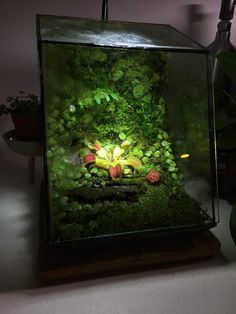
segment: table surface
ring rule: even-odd
[[[8,131],[3,134],[3,138],[7,146],[13,151],[18,154],[30,157],[36,157],[41,155],[42,154],[41,152],[42,148],[41,147],[41,143],[38,141],[26,141],[18,140],[15,133],[15,130],[12,130]]]

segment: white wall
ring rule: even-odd
[[[9,95],[13,95],[19,90],[23,90],[39,94],[39,87],[37,63],[36,32],[35,29],[35,15],[38,13],[98,18],[99,19],[101,15],[101,8],[102,0],[0,0],[0,104]],[[145,0],[109,0],[109,19],[119,20],[138,21],[170,24],[181,30],[195,39],[204,45],[208,45],[214,39],[220,6],[221,0]],[[188,12],[191,4],[199,5],[197,15],[191,18]],[[234,36],[234,30],[236,25],[234,25],[232,35],[232,42],[235,43]]]

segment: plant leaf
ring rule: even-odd
[[[116,93],[112,92],[110,94],[113,99],[117,101],[119,98],[119,97]]]
[[[162,146],[166,147],[170,144],[168,142],[164,140],[164,141],[161,142]]]
[[[116,164],[115,166],[111,165],[109,166],[109,170],[110,176],[111,176],[113,180],[121,178],[122,174],[122,168],[120,164]]]
[[[109,159],[107,153],[107,151],[103,148],[101,148],[101,149],[96,152],[96,153],[100,158],[108,160]]]
[[[133,156],[129,157],[127,160],[123,160],[122,163],[125,165],[131,166],[136,169],[137,168],[141,167],[142,165],[141,161],[137,158]]]
[[[86,154],[83,158],[83,161],[85,164],[90,163],[96,162],[95,161],[96,158],[94,154],[90,153]]]
[[[113,154],[113,160],[116,160],[117,159],[123,154],[124,150],[122,149],[118,146],[117,145],[114,149]]]
[[[110,100],[110,96],[108,95],[106,95],[105,98],[109,103]]]
[[[122,140],[125,140],[126,138],[126,134],[122,132],[119,134],[119,138]]]
[[[103,169],[108,169],[110,165],[110,161],[98,158],[96,158],[95,163],[96,166]]]
[[[125,140],[121,145],[122,148],[127,148],[132,144],[127,140]]]
[[[101,104],[101,100],[99,96],[95,95],[94,98],[97,104],[100,105]]]

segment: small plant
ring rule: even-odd
[[[0,116],[3,115],[10,114],[14,125],[15,129],[16,136],[18,140],[31,141],[39,141],[41,137],[40,110],[40,104],[37,96],[23,92],[24,91],[19,91],[19,95],[15,96],[9,96],[6,101],[6,104],[0,104]]]
[[[132,156],[127,156],[126,150],[129,145],[128,141],[126,141],[121,144],[121,147],[117,146],[111,145],[107,147],[102,147],[99,142],[93,146],[89,146],[90,152],[85,155],[83,159],[85,165],[93,163],[99,168],[107,170],[111,176],[112,180],[120,179],[125,171],[124,167],[130,166],[134,169],[138,169],[142,165],[141,161],[137,158]]]
[[[32,116],[39,115],[40,111],[40,104],[37,96],[35,95],[26,93],[22,91],[19,91],[19,95],[15,96],[9,96],[6,101],[6,104],[1,104],[0,107],[0,116],[6,114],[10,114],[23,115]]]

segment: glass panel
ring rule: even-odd
[[[107,46],[114,47],[166,48],[174,49],[203,50],[203,47],[191,40],[175,29],[168,25],[164,25],[141,23],[111,21],[107,22],[87,19],[72,18],[49,16],[40,16],[41,35],[41,39],[47,41],[54,41],[64,43],[74,43]]]
[[[42,64],[46,126],[46,149],[49,189],[49,209],[51,217],[51,241],[60,241],[149,230],[160,230],[164,233],[171,229],[192,228],[200,228],[212,223],[210,216],[206,215],[197,199],[199,195],[192,194],[192,187],[198,179],[206,174],[206,183],[209,173],[209,155],[207,118],[208,110],[206,72],[206,55],[186,54],[144,50],[89,47],[42,43]],[[189,153],[189,158],[182,158]]]
[[[186,191],[200,202],[202,208],[212,214],[212,197],[215,193],[215,182],[212,178],[215,176],[214,169],[214,143],[213,139],[209,139],[210,130],[208,125],[213,125],[213,117],[211,104],[208,105],[208,74],[207,55],[190,53],[169,53],[169,90],[171,91],[168,95],[168,125],[170,138],[174,144],[174,150],[177,157],[177,163],[183,176],[183,181]]]

